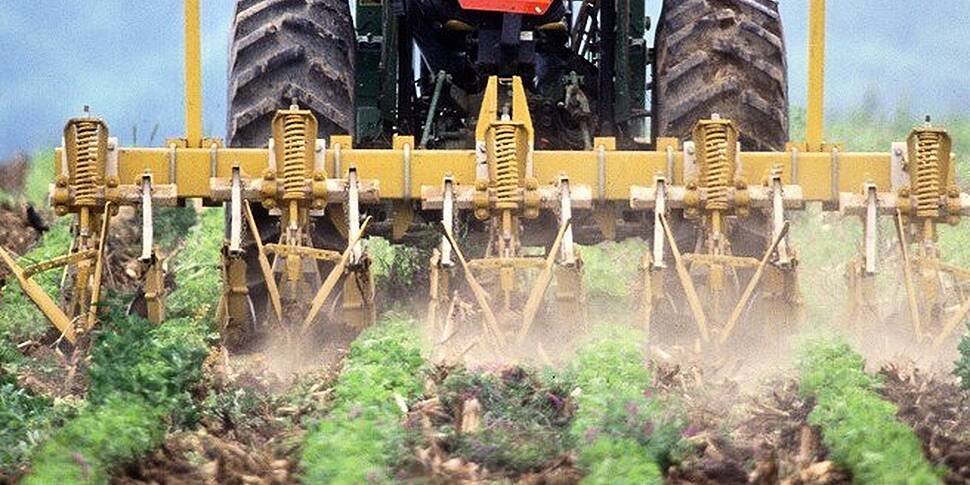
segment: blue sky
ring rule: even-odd
[[[129,1],[121,0],[1,0],[0,7],[0,159],[19,149],[33,150],[57,144],[64,121],[90,104],[94,113],[105,118],[123,143],[131,143],[133,125],[137,127],[142,144],[156,123],[159,127],[156,142],[182,132],[182,9],[180,0]],[[889,108],[902,104],[917,113],[970,114],[970,1],[924,0],[917,2],[874,0],[829,0],[827,101],[830,111],[848,110],[861,104],[868,94],[877,96]],[[205,127],[208,133],[220,136],[224,133],[227,38],[234,2],[230,0],[203,0],[203,40]],[[790,95],[794,105],[804,105],[805,93],[807,0],[781,0],[789,49],[791,80]],[[658,0],[647,0],[657,19]]]

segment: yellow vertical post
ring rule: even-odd
[[[200,17],[200,0],[184,0],[185,49],[185,136],[190,147],[201,148],[202,140],[202,99]]]
[[[825,67],[825,43],[826,25],[825,0],[810,0],[809,50],[808,101],[807,115],[806,142],[810,151],[820,151],[824,140],[824,97]]]

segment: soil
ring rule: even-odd
[[[226,396],[240,396],[244,391],[259,396],[259,402],[243,412],[233,412],[222,407],[210,407],[204,410],[198,430],[180,432],[169,435],[162,447],[149,456],[116,472],[111,481],[114,485],[137,485],[160,484],[165,485],[212,484],[280,485],[300,483],[294,473],[304,430],[302,423],[305,417],[316,415],[328,402],[337,373],[337,367],[321,368],[304,374],[299,382],[286,382],[268,371],[258,359],[241,360],[231,359],[224,348],[210,356],[206,366],[207,381],[198,391],[211,397],[216,393]]]
[[[944,479],[947,484],[970,484],[970,395],[962,391],[953,378],[924,372],[909,364],[885,366],[878,374],[885,380],[880,392],[885,398],[895,404],[899,409],[897,417],[913,428],[922,443],[926,456],[933,464],[944,467],[947,471]]]
[[[851,484],[851,475],[826,459],[826,451],[820,442],[818,430],[807,423],[807,417],[815,404],[799,395],[797,382],[792,379],[779,378],[765,382],[758,393],[749,394],[736,382],[730,379],[706,383],[702,371],[696,368],[684,369],[675,365],[655,369],[656,388],[660,391],[677,395],[684,404],[690,423],[684,434],[694,450],[682,462],[668,470],[667,484],[784,484]],[[727,411],[725,403],[733,404]]]
[[[16,255],[21,255],[34,245],[45,228],[39,218],[29,206],[6,203],[0,203],[0,246]]]
[[[22,191],[31,159],[26,153],[21,152],[15,155],[10,159],[0,163],[0,190],[12,194],[19,193]]]

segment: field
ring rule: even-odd
[[[891,344],[882,345],[854,330],[893,322],[846,322],[842,310],[845,265],[856,254],[861,225],[812,208],[794,218],[793,243],[799,250],[807,321],[792,339],[791,351],[774,356],[752,351],[721,363],[675,359],[648,341],[635,319],[633,287],[644,242],[635,240],[584,248],[591,330],[566,350],[540,359],[463,361],[437,351],[422,332],[426,277],[420,269],[426,255],[381,241],[371,242],[383,312],[379,324],[351,338],[326,342],[326,359],[313,343],[297,353],[271,346],[261,353],[233,354],[221,345],[214,321],[221,290],[220,262],[223,216],[219,210],[185,208],[160,211],[155,224],[172,274],[166,322],[158,327],[125,312],[137,289],[137,223],[119,224],[109,243],[108,294],[100,325],[89,343],[69,353],[15,284],[5,285],[0,299],[0,483],[57,484],[521,483],[525,484],[620,483],[718,484],[970,483],[970,335],[938,355],[920,354],[888,330],[878,330]],[[68,220],[56,220],[44,208],[51,152],[6,166],[0,176],[0,243],[29,263],[65,253],[70,241]],[[855,150],[884,150],[920,120],[902,109],[887,115],[874,103],[831,120],[828,135]],[[970,231],[965,224],[942,232],[944,258],[970,268]],[[957,151],[970,152],[970,119],[934,120],[950,129]],[[899,304],[891,287],[898,274],[888,264],[883,275],[885,305]],[[58,287],[56,271],[38,280],[48,290]],[[962,181],[970,181],[970,157],[960,157]],[[795,112],[792,126],[803,126],[803,112]]]

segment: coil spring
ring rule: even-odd
[[[512,125],[498,125],[495,130],[495,142],[496,178],[497,208],[514,208],[518,206],[519,170],[516,147],[516,127]]]
[[[933,217],[937,215],[940,204],[940,198],[942,179],[942,170],[940,157],[941,137],[940,133],[927,131],[917,133],[915,188],[914,189],[917,207],[917,216],[922,217]]]
[[[306,180],[306,164],[304,159],[306,143],[306,120],[304,116],[299,114],[288,114],[284,121],[284,139],[283,182],[285,196],[302,196]]]
[[[705,131],[703,140],[706,166],[704,172],[705,176],[704,185],[707,190],[707,202],[706,207],[710,210],[716,210],[723,211],[728,209],[728,192],[731,174],[731,162],[728,158],[728,135],[726,126],[719,124],[712,124]]]
[[[78,206],[93,206],[96,202],[96,189],[97,191],[99,125],[90,121],[79,121],[76,125],[76,150],[77,156],[74,185],[76,193],[75,201]]]

